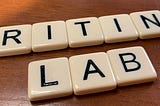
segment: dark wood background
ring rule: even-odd
[[[54,105],[59,106],[76,106],[74,105],[83,106],[88,106],[121,105],[121,106],[128,105],[130,106],[135,105],[146,105],[144,106],[160,105],[160,38],[154,38],[156,39],[142,40],[138,39],[138,40],[130,42],[119,43],[111,44],[103,44],[103,45],[87,47],[74,49],[67,48],[67,49],[55,51],[39,53],[32,53],[25,55],[14,56],[8,57],[4,57],[0,58],[0,106],[18,106],[39,105],[43,105],[50,106]],[[79,54],[89,53],[96,52],[104,52],[111,49],[125,47],[129,47],[131,46],[143,46],[147,52],[157,72],[158,78],[156,82],[136,85],[118,88],[116,90],[94,94],[79,96],[72,95],[72,96],[42,101],[32,102],[32,103],[28,100],[27,93],[28,72],[27,67],[28,67],[28,63],[37,60],[53,58],[62,57],[68,57]],[[61,20],[65,20],[74,18],[93,17],[93,16],[97,17],[107,15],[136,12],[135,11],[160,9],[160,0],[0,0],[0,26],[6,26],[22,24],[32,24],[38,22],[52,21]]]

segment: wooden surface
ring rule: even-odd
[[[6,57],[0,58],[0,106],[18,106],[39,105],[43,105],[50,106],[54,105],[59,106],[88,106],[121,105],[121,106],[128,105],[130,106],[135,105],[156,106],[160,105],[160,38],[155,38],[157,39],[141,40],[139,39],[135,41],[129,42],[120,43],[112,44],[105,44],[97,46],[88,47],[73,49],[68,48],[63,50],[39,53],[32,53],[25,55]],[[156,82],[136,85],[125,87],[117,88],[116,90],[94,94],[81,96],[74,96],[74,95],[67,97],[56,99],[52,99],[43,101],[33,102],[32,103],[28,100],[27,93],[27,89],[28,72],[27,68],[29,62],[36,60],[53,58],[67,56],[65,57],[69,57],[74,55],[95,52],[104,52],[111,49],[125,47],[129,47],[132,46],[143,46],[147,52],[158,74],[158,78]],[[130,13],[136,11],[145,10],[160,9],[160,4],[159,0],[0,0],[0,26],[7,26],[21,24],[32,24],[37,22],[52,21],[61,20],[65,20],[73,18],[80,18],[92,16],[98,17],[100,16],[116,14],[125,13]]]

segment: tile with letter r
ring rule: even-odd
[[[8,56],[17,55],[29,53],[31,52],[31,25],[27,24],[25,25],[19,25],[11,26],[1,27],[0,30],[0,57],[4,56]]]
[[[59,58],[49,59],[32,62],[29,64],[28,71],[28,96],[31,101],[41,100],[45,99],[56,98],[71,95],[73,91],[72,89],[72,85],[71,81],[69,65],[68,59],[64,57]]]
[[[115,15],[105,16],[99,17],[99,19],[102,29],[105,39],[105,42],[108,43],[113,43],[127,41],[136,40],[138,37],[138,33],[129,15],[127,14],[117,14],[119,15]]]
[[[156,10],[151,10],[153,11],[148,11],[134,12],[130,14],[131,17],[139,33],[139,37],[142,39],[146,39],[160,37],[160,11]]]
[[[90,17],[86,18],[72,19],[66,21],[68,36],[69,41],[69,45],[71,48],[87,46],[98,45],[103,43],[104,41],[103,33],[102,33],[99,23],[98,19],[95,17]]]
[[[73,56],[69,58],[70,67],[71,71],[71,75],[73,84],[72,83],[73,87],[74,93],[76,95],[82,95],[87,94],[94,93],[111,90],[116,88],[116,83],[109,60],[107,54],[104,52],[100,52],[96,53],[86,54]]]
[[[39,52],[55,50],[63,49],[68,47],[68,40],[67,35],[66,26],[64,21],[53,21],[51,22],[45,22],[37,23],[33,24],[32,29],[32,50],[35,52]]]
[[[136,47],[132,47],[124,48],[109,50],[107,53],[109,57],[113,71],[113,72],[118,84],[118,86],[124,86],[129,85],[142,83],[146,82],[150,82],[156,80],[157,76],[156,72],[154,68],[143,47],[137,46]]]

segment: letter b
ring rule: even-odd
[[[124,54],[119,54],[119,56],[123,65],[124,68],[126,72],[136,71],[141,68],[141,64],[137,61],[136,60],[136,55],[132,53],[122,53]],[[136,67],[132,68],[129,68],[127,64],[136,64]],[[129,56],[133,58],[129,60],[125,60],[125,56],[126,57]]]

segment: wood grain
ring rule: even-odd
[[[39,53],[32,53],[25,55],[14,56],[8,57],[4,57],[0,58],[0,106],[18,106],[39,105],[43,105],[50,106],[54,105],[59,106],[94,106],[115,105],[122,106],[127,105],[131,106],[138,105],[153,106],[160,105],[160,60],[160,38],[155,38],[157,39],[141,40],[139,39],[135,41],[129,42],[110,44],[105,44],[97,46],[88,47],[73,49],[68,48],[63,50]],[[53,58],[60,57],[69,57],[74,55],[87,53],[98,52],[104,52],[111,49],[125,47],[129,47],[132,46],[143,46],[147,52],[158,74],[158,78],[156,82],[136,85],[125,87],[117,88],[116,90],[94,94],[81,96],[74,96],[74,95],[67,97],[42,101],[34,102],[31,103],[28,99],[27,94],[27,89],[28,72],[27,68],[29,62],[36,60]],[[90,17],[94,16],[97,17],[107,15],[117,14],[124,13],[130,13],[135,11],[160,9],[160,4],[159,0],[98,0],[1,0],[0,5],[0,26],[7,26],[21,24],[32,24],[38,22],[52,21],[59,20],[65,20],[75,18]]]

